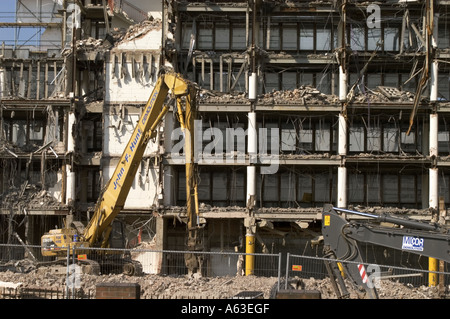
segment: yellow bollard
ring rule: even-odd
[[[253,233],[247,232],[246,237],[246,253],[249,254],[254,254],[255,250],[255,237]],[[253,275],[254,273],[254,260],[255,256],[253,255],[246,255],[245,264],[245,274],[246,276]]]
[[[438,260],[434,258],[429,257],[429,271],[433,271],[438,271]],[[429,285],[430,287],[434,287],[437,286],[438,276],[436,273],[432,273],[430,272],[429,275]]]

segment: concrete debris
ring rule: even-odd
[[[20,189],[12,187],[9,191],[0,195],[0,199],[2,208],[8,208],[17,209],[21,208],[36,209],[40,209],[44,208],[46,209],[60,207],[64,206],[59,202],[45,190],[43,190],[39,187],[35,185],[27,184],[25,189]]]
[[[298,104],[302,105],[319,104],[334,104],[338,102],[338,98],[333,95],[328,95],[320,92],[319,90],[312,86],[302,86],[293,90],[289,90],[273,91],[269,93],[264,94],[258,97],[258,103],[261,104]]]
[[[146,34],[148,32],[152,30],[160,30],[162,27],[162,21],[159,19],[154,19],[150,20],[146,20],[138,24],[131,25],[128,29],[123,35],[121,39],[117,42],[125,41],[129,41],[139,37]],[[115,32],[119,31],[120,30],[116,29]]]
[[[87,52],[98,51],[98,53],[105,52],[112,48],[112,46],[138,38],[152,30],[157,30],[161,29],[162,25],[162,21],[159,19],[152,19],[150,20],[145,20],[140,23],[129,26],[128,29],[115,28],[111,30],[109,34],[103,39],[97,39],[92,37],[84,38],[86,39],[77,40],[76,47],[78,52]],[[72,51],[72,49],[65,49],[62,53],[63,57],[69,55]]]
[[[81,290],[95,295],[95,288],[98,283],[139,283],[141,299],[225,299],[232,298],[242,292],[262,292],[264,299],[275,298],[279,280],[275,277],[241,276],[201,277],[195,278],[184,276],[147,275],[136,277],[131,277],[123,275],[104,275],[98,276],[81,274]],[[17,289],[43,288],[50,289],[65,289],[66,274],[33,271],[25,274],[8,271],[0,272],[0,280],[6,281],[11,285],[17,285]],[[414,287],[392,280],[382,280],[378,292],[380,299],[440,299],[437,288],[424,286]],[[337,299],[328,278],[322,279],[300,279],[296,278],[290,280],[288,289],[292,289],[291,281],[298,281],[296,286],[302,289],[319,291],[322,299]],[[366,297],[347,284],[350,294],[349,299],[361,299]],[[280,288],[284,289],[284,283],[281,283]]]
[[[210,103],[233,104],[248,104],[250,103],[245,93],[236,92],[234,93],[225,93],[212,91],[203,90],[199,92],[199,103],[203,103],[205,104]]]
[[[303,85],[293,90],[274,90],[268,93],[258,95],[256,104],[265,105],[336,105],[340,102],[336,95],[323,93],[313,86],[307,85]],[[401,91],[393,87],[384,87],[380,86],[373,90],[366,89],[366,93],[354,93],[352,103],[360,104],[369,103],[412,103],[414,100],[414,94],[407,91]],[[228,93],[224,93],[213,91],[202,90],[199,95],[200,97],[199,102],[203,104],[211,103],[232,104],[249,104],[250,102],[245,93],[238,92]]]
[[[406,91],[401,91],[394,87],[388,87],[378,86],[375,90],[371,90],[367,89],[364,93],[360,92],[354,96],[353,103],[412,103],[414,100],[414,94],[410,92]]]

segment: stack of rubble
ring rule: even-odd
[[[301,86],[293,90],[286,90],[274,91],[259,95],[257,101],[258,104],[267,105],[278,105],[287,104],[300,105],[323,104],[335,104],[338,100],[336,96],[322,93],[317,89],[311,86]],[[201,103],[241,104],[250,103],[245,93],[221,93],[204,90],[199,94]]]
[[[410,92],[406,91],[401,91],[394,87],[379,86],[374,90],[370,90],[366,89],[365,93],[358,93],[353,96],[353,103],[406,103],[413,103],[414,99],[414,94]]]
[[[333,104],[337,102],[337,97],[333,95],[329,95],[322,93],[316,88],[312,86],[307,85],[305,86],[303,85],[298,88],[291,90],[272,91],[272,92],[261,95],[258,99],[258,103],[263,104],[298,104],[302,105],[319,104]]]

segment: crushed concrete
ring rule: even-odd
[[[29,184],[24,188],[20,189],[15,187],[11,187],[8,191],[0,195],[0,202],[2,208],[8,208],[17,209],[22,208],[35,209],[39,209],[46,208],[44,209],[63,207],[64,205],[62,204],[45,190],[43,190],[39,187],[33,184]]]
[[[265,300],[275,298],[279,280],[275,277],[241,276],[205,277],[171,276],[147,275],[136,277],[131,277],[124,275],[105,275],[97,276],[81,274],[81,289],[85,293],[95,297],[95,286],[100,283],[139,283],[141,299],[225,299],[232,298],[242,292],[260,292]],[[3,282],[3,286],[14,287],[18,289],[31,289],[40,288],[65,290],[66,273],[58,274],[34,270],[28,273],[16,273],[8,270],[0,273],[0,282]],[[441,298],[436,287],[414,287],[390,280],[383,280],[378,291],[379,299],[437,299]],[[319,291],[322,299],[337,299],[328,278],[319,280],[314,278],[304,279],[295,278],[289,281],[288,289],[293,289],[294,285],[297,289],[314,290]],[[364,295],[348,286],[350,294],[349,299],[364,299]],[[284,281],[280,281],[280,290],[285,288]]]
[[[335,105],[339,104],[339,99],[336,95],[323,93],[312,85],[302,85],[295,89],[291,90],[275,90],[257,96],[257,104],[262,105]],[[376,103],[412,103],[414,100],[414,94],[407,91],[402,91],[392,87],[379,86],[373,90],[368,89],[364,92],[356,91],[352,92],[351,100],[353,104]],[[239,92],[226,93],[214,91],[201,90],[199,94],[199,103],[205,104],[209,103],[232,104],[243,104],[250,103],[245,93]]]

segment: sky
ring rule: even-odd
[[[15,22],[16,0],[0,0],[0,22]],[[39,30],[29,27],[23,27],[18,30],[18,35],[20,40],[23,40],[22,44],[31,45],[35,45],[36,34],[39,33]],[[3,41],[8,46],[13,46],[15,41],[15,27],[2,27],[0,30],[0,45]]]
[[[15,6],[16,0],[0,0],[0,22],[14,22],[15,20]],[[7,27],[9,28],[1,28],[0,31],[0,43],[4,41],[5,41],[5,44],[13,44],[14,40],[14,28]]]

